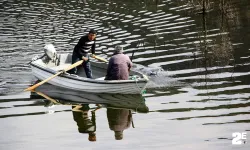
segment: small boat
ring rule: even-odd
[[[144,97],[140,94],[112,94],[98,93],[100,94],[94,93],[88,93],[80,91],[71,90],[46,83],[36,88],[36,90],[32,92],[30,97],[33,98],[41,98],[36,96],[41,96],[49,100],[55,104],[71,105],[88,104],[100,104],[104,107],[108,108],[123,109],[129,109],[137,111],[135,112],[147,113],[150,109],[146,106],[146,102]]]
[[[56,86],[74,90],[92,93],[109,93],[113,94],[117,93],[122,94],[142,94],[144,91],[148,82],[147,76],[143,74],[132,69],[130,72],[130,76],[129,80],[104,80],[104,76],[106,75],[107,63],[99,62],[91,58],[91,65],[93,77],[92,79],[86,78],[84,70],[80,67],[79,67],[77,75],[73,74],[66,73],[66,72],[48,81],[48,83]],[[55,52],[48,51],[47,54],[45,50],[46,56],[45,54],[43,58],[35,59],[30,63],[31,65],[33,75],[40,80],[44,80],[54,75],[59,71],[64,69],[72,65],[71,62],[71,57],[72,57],[71,53],[66,53],[58,54]]]

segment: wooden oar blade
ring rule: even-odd
[[[59,72],[52,76],[34,85],[24,90],[25,91],[31,91],[38,87],[39,86],[45,83],[54,78],[64,72],[62,71]]]

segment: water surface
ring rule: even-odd
[[[198,0],[189,1],[157,0],[134,1],[130,0],[125,2],[120,0],[85,0],[76,1],[60,0],[56,1],[50,0],[27,1],[23,0],[1,0],[0,5],[0,110],[1,117],[0,122],[1,126],[0,149],[12,150],[17,149],[88,149],[204,149],[248,149],[250,136],[249,117],[250,96],[249,75],[249,39],[250,5],[248,0],[232,0],[210,1],[206,0],[204,4]],[[160,67],[164,69],[156,77],[152,77],[145,96],[146,104],[149,109],[148,113],[134,112],[133,117],[135,128],[131,127],[125,130],[123,140],[117,141],[114,137],[114,132],[110,130],[106,114],[107,108],[102,108],[96,111],[97,137],[97,142],[89,142],[87,135],[78,132],[76,123],[73,119],[71,105],[57,105],[53,107],[44,107],[45,103],[44,98],[36,99],[30,99],[30,93],[21,92],[35,81],[28,63],[34,56],[43,54],[43,47],[48,43],[54,44],[58,52],[71,52],[81,36],[87,32],[89,28],[94,28],[98,31],[97,50],[97,55],[107,59],[111,57],[114,46],[118,44],[124,46],[125,53],[131,57],[133,62],[142,65],[152,67]],[[232,132],[247,132],[247,143],[240,145],[232,145]],[[96,105],[90,105],[94,109]]]

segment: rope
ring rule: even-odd
[[[137,89],[138,87],[139,93],[140,91],[142,95],[143,92],[141,92],[142,90],[142,88],[140,88],[137,81],[138,81],[137,78],[136,74],[135,76],[134,74],[132,77],[131,75],[131,80],[134,80],[136,83]]]
[[[145,98],[143,96],[143,99],[138,105],[135,110],[136,110],[136,113],[138,109],[142,103],[145,103]]]

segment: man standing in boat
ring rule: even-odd
[[[132,68],[132,63],[130,59],[127,55],[123,54],[123,48],[120,46],[116,46],[114,52],[113,56],[109,59],[108,67],[107,72],[107,74],[105,80],[128,80],[129,78],[129,73],[131,66]]]
[[[95,49],[96,43],[95,45],[96,37],[97,32],[93,29],[91,29],[87,35],[81,37],[77,44],[74,48],[73,54],[72,57],[72,64],[80,60],[84,60],[83,64],[82,65],[85,71],[87,79],[88,78],[92,78],[92,72],[90,63],[89,58],[89,53],[91,50],[92,56],[93,57],[95,57]],[[71,70],[70,69],[69,73],[76,74],[77,74],[77,68],[75,68]]]

